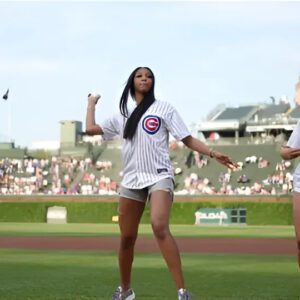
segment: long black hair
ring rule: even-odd
[[[123,138],[128,139],[132,139],[136,131],[137,126],[142,116],[154,102],[156,100],[154,94],[155,78],[153,73],[151,69],[147,67],[137,67],[131,74],[128,79],[125,87],[122,94],[119,105],[120,111],[123,116],[127,118],[128,116],[128,112],[127,103],[130,92],[131,97],[134,98],[135,94],[134,82],[134,78],[138,70],[142,68],[147,69],[151,73],[152,77],[152,85],[149,91],[145,95],[141,102],[137,106],[132,113],[128,119],[125,126],[124,131]]]

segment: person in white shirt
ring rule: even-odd
[[[169,217],[173,201],[174,179],[173,169],[169,155],[169,133],[182,142],[191,149],[215,159],[220,163],[233,169],[238,165],[226,155],[208,148],[205,144],[192,136],[176,109],[169,103],[155,99],[154,92],[155,80],[153,72],[147,67],[139,67],[134,70],[129,77],[120,100],[120,113],[96,125],[95,118],[95,107],[101,95],[89,95],[86,119],[86,133],[90,135],[102,135],[104,140],[108,140],[120,135],[122,140],[123,179],[121,183],[119,205],[119,224],[121,235],[119,254],[120,285],[113,295],[112,299],[133,300],[135,296],[131,286],[131,273],[134,254],[134,247],[137,236],[139,223],[148,198],[150,202],[151,222],[154,235],[178,290],[178,299],[183,300],[191,299],[190,294],[186,291],[178,247],[169,229]],[[127,105],[129,94],[136,103],[136,107],[132,112],[128,110]]]
[[[293,178],[293,215],[294,225],[296,237],[298,252],[298,264],[300,268],[300,165],[299,163],[294,171]],[[289,139],[286,145],[281,148],[280,153],[282,158],[286,160],[291,160],[296,158],[300,156],[300,122],[299,120]]]

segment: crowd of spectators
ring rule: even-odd
[[[99,160],[93,163],[90,158],[80,159],[71,157],[67,158],[54,157],[47,159],[38,159],[31,157],[25,157],[22,159],[0,159],[0,194],[5,195],[13,194],[22,195],[40,194],[51,195],[116,195],[118,191],[118,183],[109,176],[113,166],[111,161],[103,161]],[[229,195],[265,195],[286,194],[292,192],[292,185],[293,179],[290,161],[277,161],[275,167],[267,177],[262,180],[257,180],[257,178],[252,178],[247,171],[249,165],[257,169],[270,168],[270,164],[268,160],[262,157],[250,156],[239,162],[238,176],[233,176],[233,171],[229,169],[219,173],[213,180],[200,174],[206,173],[201,171],[191,173],[184,178],[180,177],[179,189],[175,189],[175,194],[194,195],[192,194]],[[183,163],[174,162],[174,171],[176,176],[183,173],[183,169],[187,170],[193,166],[197,169],[203,169],[208,167],[211,159],[196,152],[190,151]],[[170,150],[177,150],[183,148],[183,143],[170,143]],[[122,170],[120,170],[117,181],[120,181],[122,174]]]
[[[83,159],[69,158],[63,158],[53,157],[50,159],[38,159],[31,157],[26,157],[23,159],[4,159],[0,160],[0,194],[5,195],[13,194],[22,195],[41,194],[50,195],[73,194],[117,194],[117,183],[104,174],[113,167],[111,161],[97,161],[94,165],[90,158]]]
[[[219,186],[217,187],[212,183],[210,179],[206,177],[202,177],[195,173],[189,174],[184,180],[184,187],[180,190],[176,191],[175,194],[186,195],[202,194],[217,195],[221,195],[225,194],[230,195],[266,195],[287,194],[293,191],[293,176],[291,172],[291,165],[290,161],[281,161],[277,163],[273,172],[264,179],[258,182],[255,178],[249,178],[246,173],[247,165],[250,164],[255,164],[258,169],[268,167],[270,164],[268,160],[261,157],[251,156],[253,157],[246,157],[243,162],[238,162],[239,168],[235,171],[244,172],[236,178],[237,186],[232,180],[232,170],[228,168],[227,172],[219,172],[218,179]],[[191,154],[189,154],[186,161],[190,161]],[[209,162],[206,162],[205,166],[207,166]],[[178,172],[177,174],[182,174]]]

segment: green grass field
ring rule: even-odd
[[[0,223],[0,236],[83,236],[119,236],[119,229],[117,224],[79,224],[75,223],[63,224],[29,223]],[[175,236],[182,237],[241,237],[282,238],[294,238],[294,230],[292,226],[207,226],[185,225],[172,225],[171,228],[172,232]],[[139,228],[139,234],[142,236],[151,236],[152,234],[151,226],[147,224],[141,224]]]
[[[8,249],[0,249],[0,300],[109,300],[118,283],[117,253],[89,251],[63,251]],[[187,286],[194,294],[193,300],[300,300],[300,271],[293,256],[194,254],[183,253],[182,257]],[[135,259],[132,283],[137,295],[136,300],[173,300],[177,299],[175,287],[163,260],[159,254],[144,254],[138,253]],[[118,235],[118,226],[114,224],[68,224],[64,225],[17,223],[0,223],[0,236],[107,236]],[[172,230],[175,236],[228,237],[269,237],[294,238],[294,232],[292,226],[239,226],[217,227],[203,227],[183,225],[172,226]],[[140,236],[152,235],[150,225],[141,225],[140,230]]]
[[[5,250],[1,249],[0,254],[0,299],[58,300],[108,300],[118,281],[116,258],[116,253],[53,251],[39,251]],[[300,292],[299,277],[299,271],[292,257],[284,256],[216,255],[197,255],[185,254],[182,256],[186,279],[188,286],[194,293],[194,299],[215,299],[254,300],[299,299]],[[176,299],[176,292],[173,283],[159,254],[138,254],[135,259],[133,277],[133,284],[139,300],[147,300]]]

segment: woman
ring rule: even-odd
[[[294,172],[293,177],[293,213],[294,225],[297,243],[298,251],[298,264],[300,268],[300,165],[299,163]],[[289,139],[286,146],[282,146],[280,153],[282,158],[286,160],[291,160],[296,158],[300,156],[300,122],[299,120]]]
[[[180,256],[177,245],[169,230],[169,219],[173,198],[174,182],[173,171],[169,156],[169,132],[178,140],[181,140],[187,147],[202,154],[207,155],[228,167],[234,168],[238,165],[227,156],[208,148],[204,143],[192,137],[189,131],[176,110],[170,104],[155,99],[154,92],[155,80],[153,72],[148,67],[139,67],[132,72],[123,91],[120,101],[120,114],[106,120],[98,125],[95,121],[95,107],[101,96],[89,95],[86,122],[86,131],[88,135],[102,134],[105,141],[119,135],[123,138],[122,154],[123,164],[123,178],[120,189],[119,210],[119,224],[121,236],[119,259],[120,285],[112,296],[113,300],[121,299],[126,300],[135,299],[135,295],[131,287],[131,273],[134,254],[134,247],[137,236],[139,223],[144,210],[147,199],[150,201],[151,223],[154,235],[158,243],[159,247],[177,287],[179,300],[187,300],[192,298],[186,290],[182,270]],[[127,108],[129,93],[136,103],[135,109],[130,113]]]

